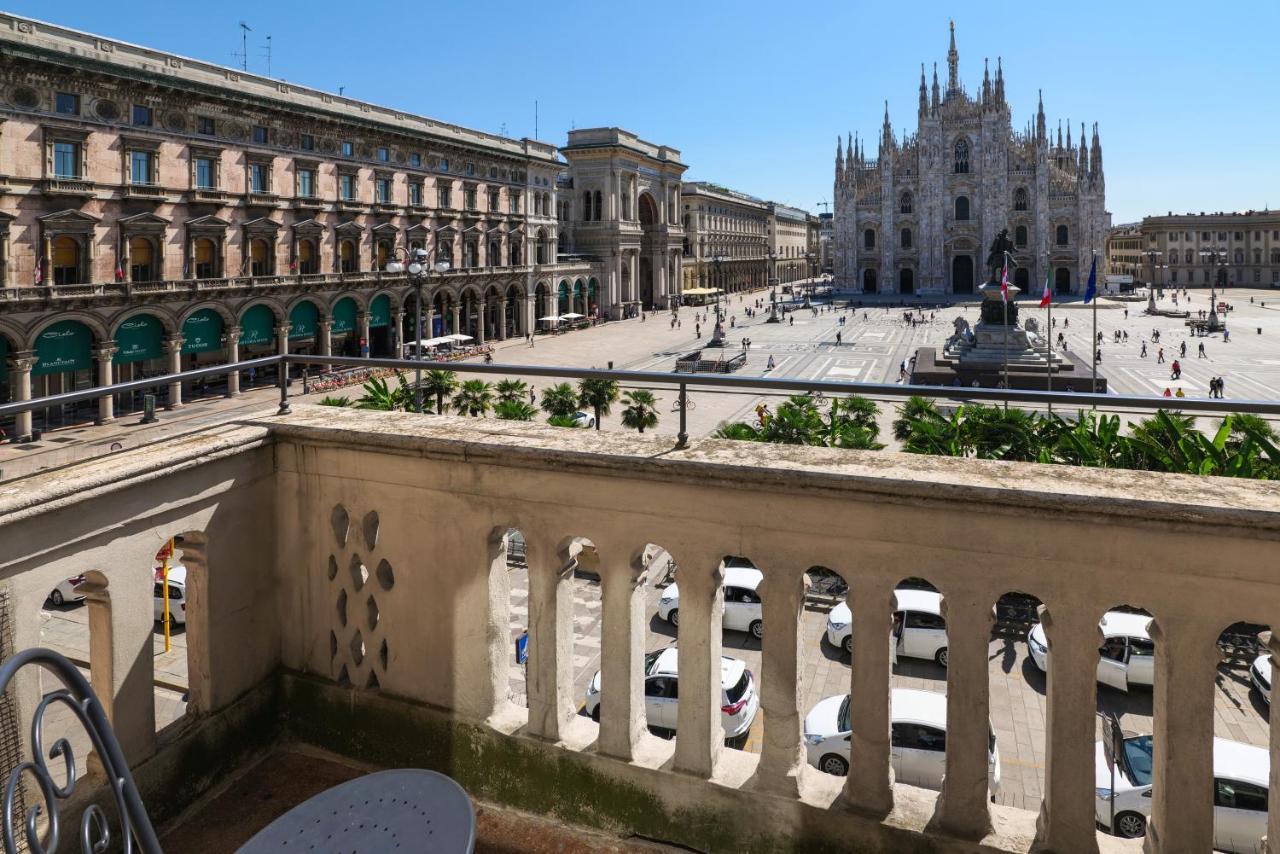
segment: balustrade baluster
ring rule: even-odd
[[[850,716],[850,770],[844,786],[844,799],[851,808],[877,818],[887,815],[894,807],[890,776],[890,695],[889,690],[893,584],[886,579],[855,577],[849,580],[848,602],[852,615],[852,660]]]
[[[601,644],[601,682],[602,692],[598,749],[602,754],[630,761],[643,732],[642,715],[644,700],[643,660],[647,630],[645,592],[647,577],[642,550],[634,556],[627,566],[618,565],[624,551],[609,544],[597,543],[601,560],[602,635]]]
[[[723,744],[723,728],[721,723],[720,656],[722,633],[723,600],[721,556],[699,551],[678,553],[680,599],[679,612],[679,699],[677,719],[678,733],[674,761],[675,770],[704,778],[710,777]]]
[[[758,678],[764,724],[762,753],[756,776],[756,786],[760,789],[788,796],[798,796],[798,777],[804,758],[801,736],[799,655],[800,645],[800,617],[807,580],[801,571],[770,563],[760,589],[762,601],[762,622],[765,627],[761,673]]]
[[[572,632],[573,600],[570,563],[550,537],[526,533],[529,594],[529,650],[527,692],[529,714],[528,733],[553,741],[561,737],[562,730],[574,713],[572,693]]]

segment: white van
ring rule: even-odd
[[[1124,691],[1136,686],[1152,687],[1154,679],[1154,644],[1147,629],[1152,618],[1148,615],[1109,610],[1098,624],[1105,640],[1099,650],[1099,661],[1097,669],[1097,682]],[[1038,623],[1028,632],[1027,643],[1031,658],[1041,671],[1047,672],[1048,652],[1046,636],[1042,625]]]
[[[727,629],[750,632],[757,640],[763,637],[762,601],[757,589],[763,580],[763,573],[751,565],[740,565],[745,562],[735,563],[726,562],[723,572],[724,611],[722,626]],[[659,602],[657,612],[659,617],[678,627],[679,623],[679,594],[678,585],[673,583],[664,590]]]
[[[891,690],[891,763],[896,782],[940,790],[945,770],[946,718],[946,695],[929,691],[896,688]],[[824,698],[805,717],[803,735],[809,764],[827,773],[843,776],[848,774],[851,730],[849,712],[850,698],[847,694]],[[999,792],[1001,774],[998,750],[994,733],[989,731],[989,785],[992,796]]]
[[[170,566],[168,577],[169,587],[169,602],[171,625],[186,624],[186,568],[181,565]],[[154,620],[158,623],[162,623],[164,618],[163,585],[158,571],[154,585]]]

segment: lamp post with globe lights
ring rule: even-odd
[[[777,323],[781,322],[777,312],[777,288],[776,265],[777,253],[771,248],[767,254],[769,265],[770,309],[770,316],[767,321],[769,323]]]
[[[415,292],[415,360],[422,361],[423,357],[421,342],[423,333],[421,304],[422,300],[422,288],[426,282],[429,271],[433,269],[440,274],[447,272],[451,266],[449,260],[439,259],[431,266],[430,260],[434,253],[421,248],[415,248],[407,251],[402,247],[397,247],[397,253],[402,253],[407,260],[407,264],[399,260],[399,254],[386,266],[385,271],[394,274],[405,273]],[[415,410],[421,415],[423,408],[421,366],[415,370],[415,395],[414,402]]]

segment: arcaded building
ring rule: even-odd
[[[887,105],[877,144],[870,155],[861,139],[838,140],[835,165],[834,270],[838,285],[860,292],[969,294],[986,279],[986,257],[995,235],[1007,228],[1015,247],[1012,279],[1025,290],[1034,282],[1037,293],[1049,273],[1058,294],[1082,293],[1093,256],[1102,256],[1108,227],[1102,149],[1096,124],[1088,138],[1083,123],[1077,139],[1059,123],[1056,136],[1048,130],[1042,97],[1034,120],[1015,131],[999,58],[993,75],[985,61],[981,90],[972,96],[961,84],[954,29],[952,24],[946,89],[940,87],[935,63],[931,91],[921,66],[916,131],[896,138]]]

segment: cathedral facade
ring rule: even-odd
[[[1083,294],[1093,256],[1102,256],[1108,227],[1102,152],[1096,123],[1087,142],[1084,124],[1074,142],[1068,121],[1065,140],[1061,122],[1055,138],[1048,132],[1042,96],[1036,116],[1021,132],[1013,129],[1000,60],[993,78],[985,62],[981,92],[971,97],[960,83],[958,53],[952,24],[946,90],[940,90],[936,63],[930,92],[922,64],[916,133],[897,139],[891,126],[887,102],[876,155],[870,158],[864,141],[852,136],[837,143],[834,190],[834,273],[840,287],[863,293],[968,294],[991,276],[985,262],[994,237],[1005,228],[1014,245],[1010,282],[1039,296],[1048,275],[1057,294]]]

